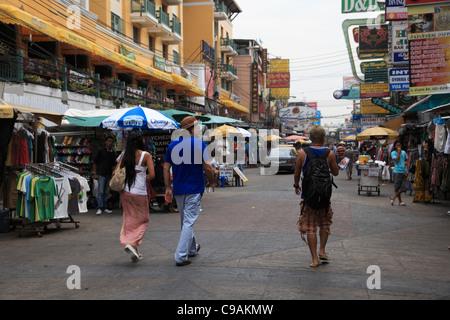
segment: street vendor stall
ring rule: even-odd
[[[361,191],[365,191],[368,195],[372,195],[372,193],[378,193],[378,197],[380,194],[380,186],[379,179],[381,167],[374,163],[360,164],[358,169],[361,171],[361,175],[360,180],[358,184],[358,195],[360,195]]]

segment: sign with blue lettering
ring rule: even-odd
[[[409,73],[409,69],[407,68],[400,68],[396,69],[390,69],[389,72],[389,90],[392,91],[400,91],[409,90],[409,79],[410,81]]]

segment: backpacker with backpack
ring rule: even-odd
[[[308,163],[303,173],[302,184],[302,191],[304,203],[313,209],[320,209],[327,208],[330,203],[332,192],[332,186],[337,187],[334,182],[327,160],[327,158],[331,150],[326,148],[321,155],[314,155],[308,146],[304,150],[308,158]]]

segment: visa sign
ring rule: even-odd
[[[379,11],[384,10],[377,4],[377,0],[342,0],[342,13],[356,13],[374,11]]]

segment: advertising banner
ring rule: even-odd
[[[408,18],[409,28],[408,39],[410,46],[410,95],[413,96],[450,93],[450,66],[448,58],[450,55],[450,5],[445,6],[427,5],[425,6],[414,6],[408,8]]]
[[[392,91],[402,91],[409,90],[409,69],[407,68],[402,68],[400,69],[390,69],[389,72],[389,90]]]
[[[388,29],[388,25],[380,25],[376,26],[359,26],[359,51],[361,54],[374,53],[388,53],[388,37],[389,33]]]
[[[405,20],[407,20],[407,8],[403,6],[405,5],[405,0],[386,0],[385,4],[386,6],[386,21]]]
[[[290,103],[287,107],[281,108],[279,112],[279,117],[283,119],[295,119],[304,120],[311,119],[317,117],[317,110],[313,108],[309,107],[305,105],[298,105],[295,103]]]
[[[258,90],[259,86],[258,81],[258,66],[257,62],[252,64],[251,73],[251,89],[250,96],[251,112],[254,114],[258,113],[259,99],[259,94]]]
[[[391,112],[390,111],[383,108],[374,104],[373,104],[371,100],[361,100],[360,103],[360,112],[362,115],[371,114],[388,114]]]

